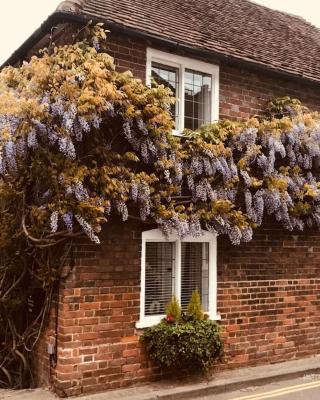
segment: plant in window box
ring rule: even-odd
[[[140,339],[145,343],[147,351],[151,359],[155,361],[163,368],[167,368],[171,369],[176,368],[197,371],[208,372],[215,362],[221,359],[223,351],[223,344],[220,335],[220,328],[217,323],[206,318],[202,310],[199,293],[196,290],[193,294],[189,304],[187,313],[182,313],[179,305],[175,297],[167,308],[167,316],[157,325],[147,329]]]
[[[196,320],[203,320],[205,315],[202,309],[201,303],[200,294],[198,290],[194,290],[192,293],[191,299],[188,306],[187,313],[187,317]]]
[[[176,297],[174,296],[173,296],[171,301],[167,307],[166,310],[166,316],[165,321],[168,323],[172,323],[181,321],[180,320],[182,315],[182,311],[179,303]]]

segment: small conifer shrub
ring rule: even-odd
[[[167,322],[178,322],[181,318],[181,316],[182,312],[181,307],[176,297],[174,296],[173,296],[171,301],[167,307],[166,310],[166,318]]]
[[[198,290],[197,289],[192,292],[192,296],[188,306],[187,313],[188,317],[192,318],[196,320],[200,320],[204,319],[204,312],[203,312],[201,303],[200,294]]]

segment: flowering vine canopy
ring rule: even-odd
[[[30,372],[27,361],[44,325],[56,284],[61,276],[61,268],[69,254],[66,250],[58,252],[53,249],[71,242],[73,238],[84,234],[97,244],[102,226],[111,218],[148,220],[158,224],[165,234],[176,230],[180,236],[201,234],[201,228],[228,236],[233,244],[250,241],[253,228],[261,225],[266,215],[272,215],[288,230],[320,226],[320,120],[318,114],[309,112],[296,100],[281,98],[269,104],[265,117],[258,117],[239,122],[223,121],[186,132],[180,138],[172,136],[173,122],[169,109],[174,100],[169,89],[155,85],[148,87],[129,73],[116,71],[113,59],[106,52],[106,31],[99,25],[82,28],[73,45],[52,46],[19,67],[5,67],[0,73],[0,340],[0,386],[22,387],[27,385],[24,380]],[[33,318],[24,319],[28,297],[34,287],[41,287],[45,294],[40,310]]]
[[[87,39],[48,51],[17,68],[9,67],[2,70],[0,77],[0,191],[0,200],[2,205],[0,241],[2,245],[13,238],[22,227],[30,240],[51,243],[56,237],[82,230],[95,242],[99,242],[98,233],[111,214],[119,214],[124,221],[131,216],[154,220],[166,233],[176,229],[180,235],[199,235],[202,226],[211,231],[228,235],[234,244],[252,239],[252,228],[261,224],[264,214],[271,214],[289,230],[320,224],[318,168],[320,157],[320,135],[318,115],[305,112],[298,101],[285,105],[286,99],[282,100],[286,112],[266,119],[252,118],[244,122],[222,121],[185,134],[180,141],[171,134],[173,124],[169,111],[173,100],[169,90],[161,86],[147,87],[129,72],[119,73],[115,69],[113,60],[103,49],[106,32],[98,25],[93,28],[92,43]]]

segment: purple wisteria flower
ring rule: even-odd
[[[100,244],[100,241],[98,237],[91,226],[81,215],[77,214],[76,213],[75,217],[79,224],[90,239],[92,241],[96,243],[96,244]]]
[[[59,216],[58,211],[54,211],[54,213],[53,211],[50,218],[50,222],[51,230],[53,233],[57,232],[58,228],[58,218]]]

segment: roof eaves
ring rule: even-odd
[[[278,68],[269,66],[263,63],[249,59],[244,59],[240,57],[229,55],[219,51],[208,50],[195,47],[146,32],[142,30],[138,30],[113,21],[104,19],[103,21],[111,31],[122,33],[124,32],[137,38],[148,40],[155,44],[163,45],[172,50],[182,49],[195,55],[204,56],[218,60],[226,63],[231,64],[261,72],[261,71],[288,79],[301,81],[313,85],[320,85],[320,79],[318,80],[298,73],[288,72]],[[101,18],[89,14],[81,13],[83,0],[65,0],[60,4],[55,12],[49,16],[33,34],[17,49],[1,67],[15,64],[25,57],[29,50],[39,42],[44,36],[50,32],[53,26],[64,23],[87,23],[90,21],[97,22],[101,22]]]

